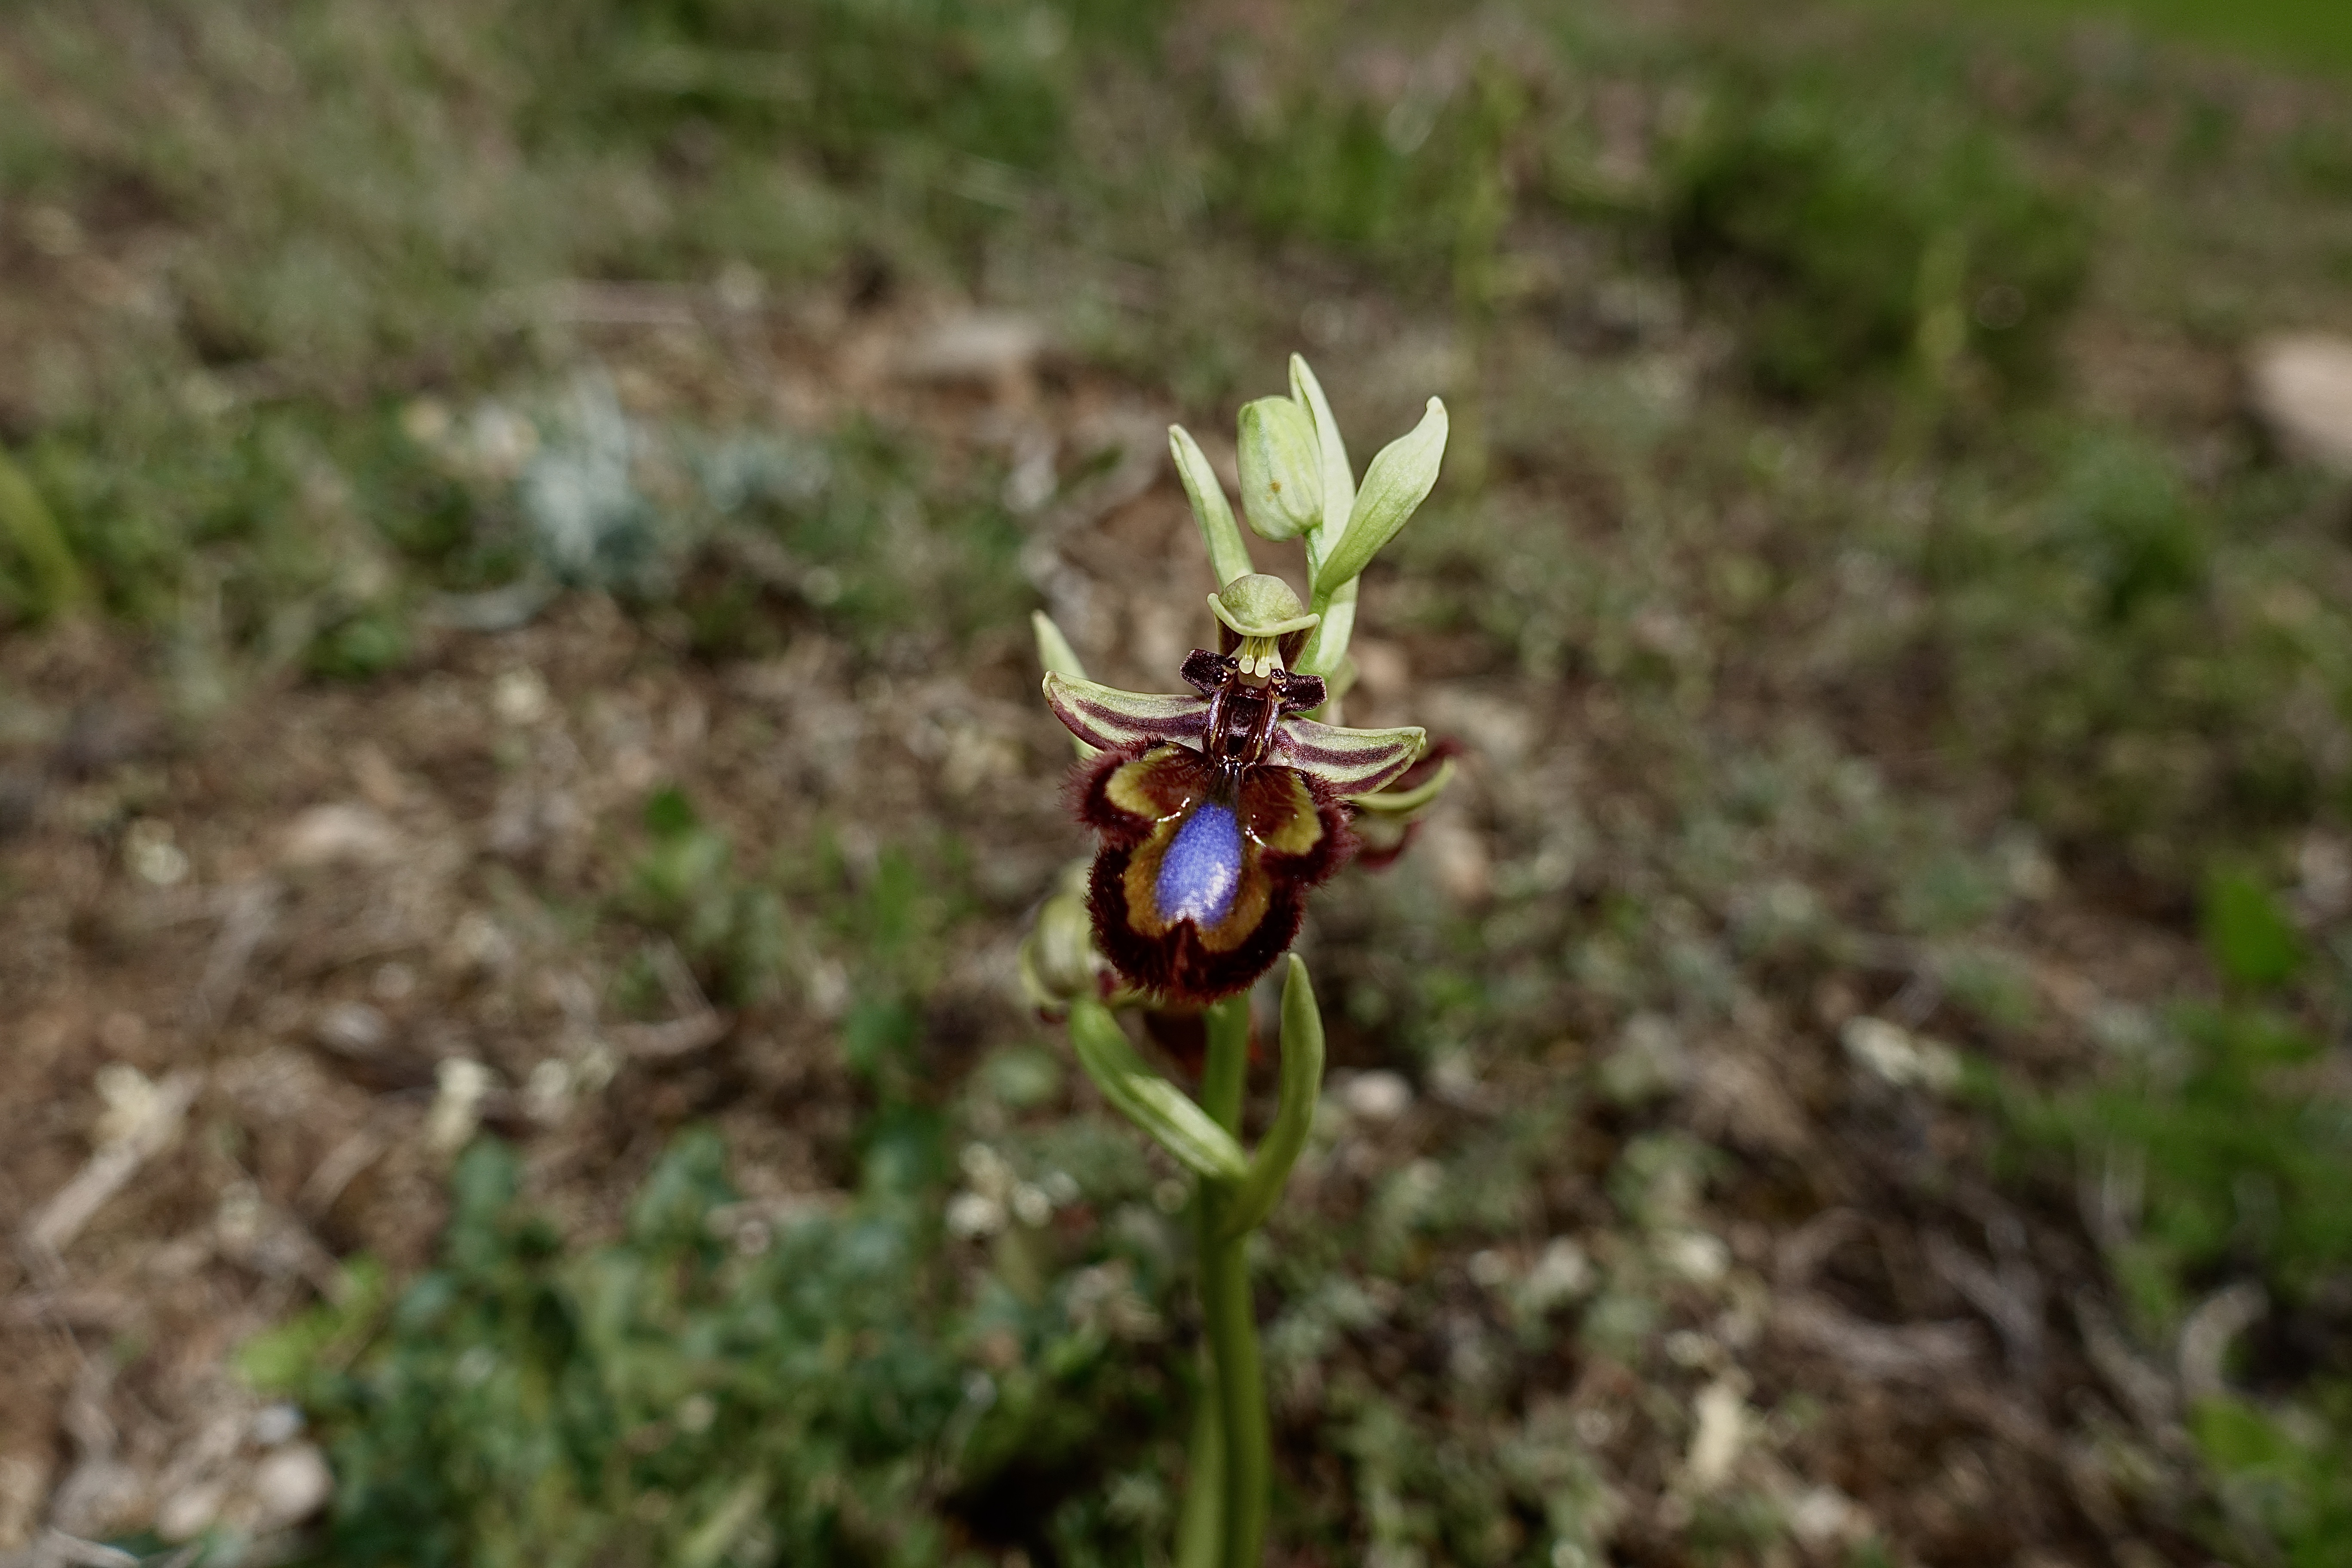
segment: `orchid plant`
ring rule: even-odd
[[[1417,427],[1380,451],[1358,486],[1326,396],[1304,359],[1292,356],[1290,395],[1254,400],[1239,413],[1239,468],[1244,515],[1262,538],[1303,540],[1309,579],[1307,600],[1280,577],[1257,573],[1224,489],[1192,437],[1171,426],[1171,447],[1220,587],[1208,600],[1217,647],[1193,649],[1177,672],[1189,693],[1133,693],[1090,681],[1066,638],[1045,615],[1034,617],[1047,704],[1073,734],[1080,760],[1073,792],[1079,819],[1099,834],[1099,850],[1044,906],[1022,953],[1024,984],[1045,1010],[1065,1015],[1078,1059],[1107,1099],[1192,1173],[1206,1354],[1175,1561],[1180,1568],[1255,1568],[1261,1563],[1271,1468],[1270,1437],[1245,1263],[1245,1242],[1272,1211],[1307,1141],[1323,1075],[1324,1030],[1304,961],[1290,954],[1280,1002],[1279,1096],[1274,1121],[1253,1152],[1242,1147],[1242,1109],[1251,1038],[1250,989],[1292,946],[1311,889],[1367,847],[1386,859],[1453,774],[1420,728],[1349,729],[1339,719],[1355,669],[1348,655],[1361,572],[1423,501],[1436,480],[1448,429],[1444,404],[1433,396]],[[1121,1006],[1201,1013],[1208,1046],[1197,1100],[1143,1059],[1115,1016]]]

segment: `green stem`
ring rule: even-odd
[[[1242,1106],[1247,1069],[1250,1021],[1249,995],[1245,992],[1213,1002],[1204,1012],[1208,1050],[1199,1101],[1209,1117],[1237,1140],[1240,1136]]]
[[[1206,1178],[1200,1182],[1198,1213],[1202,1302],[1223,1431],[1223,1568],[1260,1568],[1270,1480],[1270,1437],[1244,1252],[1247,1237],[1223,1235],[1236,1184]],[[1225,1131],[1238,1137],[1248,1058],[1249,1001],[1246,993],[1214,1003],[1207,1012],[1208,1058],[1202,1082],[1202,1107]]]
[[[1223,1549],[1223,1528],[1224,1496],[1223,1436],[1221,1403],[1217,1396],[1213,1362],[1203,1352],[1202,1373],[1189,1446],[1185,1499],[1179,1520],[1174,1568],[1221,1568]]]

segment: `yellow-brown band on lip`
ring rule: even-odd
[[[1355,843],[1336,804],[1304,775],[1287,768],[1258,765],[1231,776],[1186,746],[1166,742],[1098,765],[1082,798],[1081,816],[1105,836],[1089,883],[1098,946],[1133,985],[1167,995],[1201,1001],[1245,988],[1290,944],[1303,915],[1306,891],[1337,868]],[[1162,875],[1171,846],[1198,812],[1213,803],[1233,813],[1240,830],[1240,862],[1231,898],[1208,923],[1162,908]]]

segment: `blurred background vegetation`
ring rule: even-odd
[[[1062,746],[1031,703],[1024,615],[1044,605],[1107,674],[1160,686],[1150,605],[1196,604],[1205,584],[1153,447],[1169,418],[1216,431],[1303,346],[1365,456],[1436,391],[1456,416],[1445,479],[1366,590],[1368,701],[1466,743],[1466,784],[1399,872],[1335,889],[1308,934],[1340,1067],[1303,1194],[1259,1262],[1282,1456],[1275,1535],[1292,1563],[2352,1563],[2352,501],[2246,407],[2244,355],[2269,334],[2352,329],[2351,24],[2325,4],[2051,7],[1113,4],[1113,0],[105,1],[0,18],[0,632],[9,647],[7,881],[26,937],[16,983],[185,964],[113,916],[40,903],[48,856],[92,844],[135,892],[172,818],[203,882],[235,880],[201,825],[276,831],[272,714],[468,800],[385,714],[478,688],[478,773],[538,778],[519,740],[551,705],[612,788],[569,829],[448,828],[464,900],[595,976],[583,1015],[650,1045],[616,1070],[488,1010],[488,982],[429,980],[431,1005],[512,1037],[485,1134],[419,1161],[445,1207],[416,1243],[329,1194],[312,1225],[336,1257],[235,1352],[243,1388],[297,1406],[334,1469],[327,1512],[257,1547],[231,1511],[26,1511],[146,1550],[339,1563],[1157,1563],[1181,1493],[1189,1268],[1158,1166],[1081,1091],[1004,981],[1012,935],[1083,837],[1053,816]],[[187,1060],[295,1042],[423,1127],[451,1080],[394,1082],[336,976],[288,939]],[[626,683],[757,721],[758,787],[678,743],[638,776],[588,735]],[[63,785],[77,716],[140,692],[186,765]],[[73,1478],[71,1424],[16,1430],[26,1474]],[[803,1151],[807,1193],[762,1187],[743,1142]],[[289,1136],[208,1100],[219,1150]],[[16,1085],[88,1083],[98,1045]],[[520,1110],[557,1079],[600,1110]],[[86,1148],[60,1112],[22,1147]]]

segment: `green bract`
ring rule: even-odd
[[[1348,803],[1358,811],[1384,816],[1403,817],[1420,812],[1443,794],[1456,771],[1454,762],[1447,757],[1429,779],[1409,790],[1383,790],[1347,796]]]
[[[1335,545],[1328,544],[1314,576],[1318,594],[1330,592],[1358,576],[1381,548],[1394,537],[1435,485],[1449,426],[1442,400],[1431,397],[1423,418],[1414,430],[1382,449],[1373,460],[1352,503],[1346,529]]]
[[[1322,468],[1323,518],[1317,533],[1327,542],[1344,529],[1354,497],[1354,481],[1345,446],[1324,391],[1302,355],[1292,354],[1289,365],[1293,398],[1307,409],[1314,424]]]
[[[1277,396],[1258,399],[1244,406],[1239,416],[1239,473],[1244,510],[1253,530],[1270,541],[1285,541],[1321,523],[1323,504],[1321,455],[1311,414],[1294,399]]]
[[[1087,906],[1087,862],[1081,859],[1066,868],[1055,893],[1043,902],[1032,930],[1018,950],[1018,973],[1025,997],[1043,1013],[1059,1013],[1076,999],[1098,997],[1105,964],[1093,944],[1090,918]]]
[[[1247,1174],[1233,1193],[1220,1224],[1220,1235],[1228,1238],[1244,1237],[1262,1225],[1277,1201],[1310,1131],[1323,1072],[1325,1047],[1324,1029],[1305,963],[1295,954],[1290,955],[1282,995],[1280,1048],[1280,1096],[1275,1121],[1251,1158]]]
[[[1110,1013],[1097,1001],[1087,999],[1074,1003],[1070,1016],[1071,1036],[1082,1066],[1109,1101],[1196,1175],[1235,1183],[1246,1175],[1249,1164],[1237,1141],[1190,1098],[1140,1058]]]

